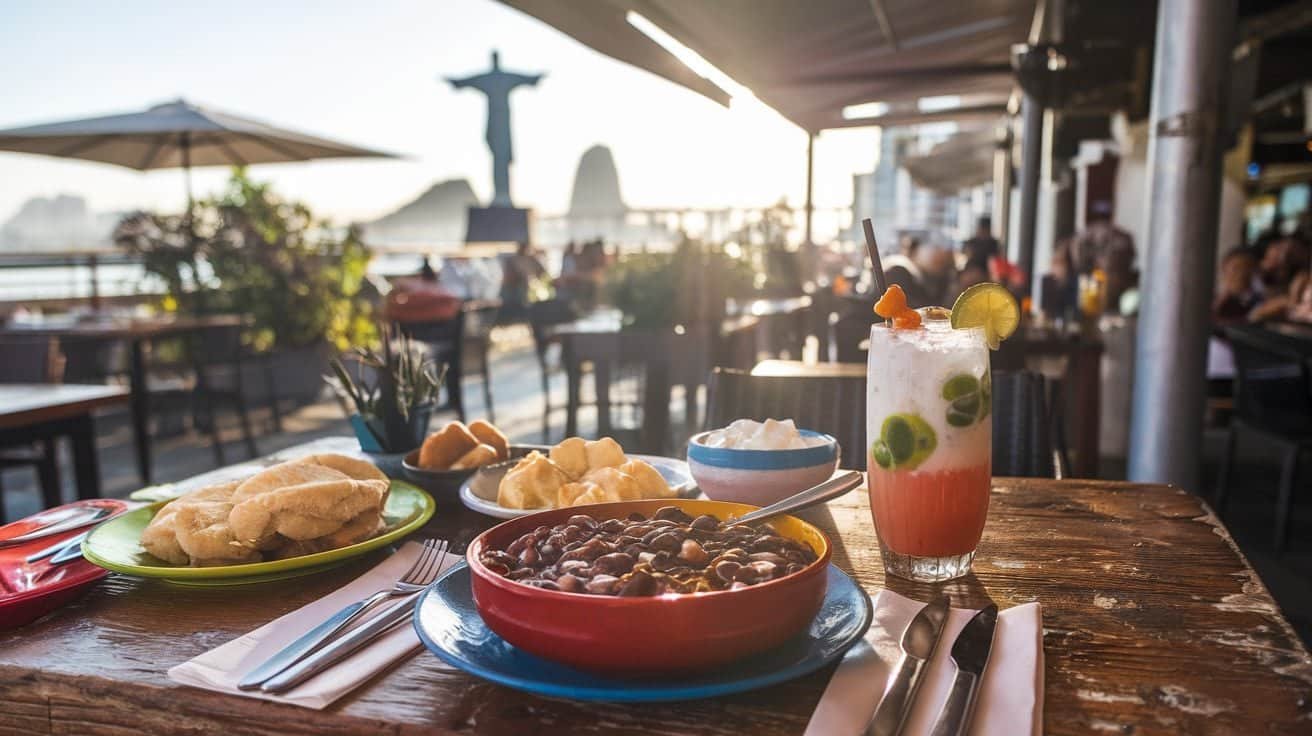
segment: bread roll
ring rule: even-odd
[[[522,509],[550,507],[554,505],[560,487],[568,481],[565,475],[550,459],[535,451],[524,458],[504,476],[499,486],[497,501],[502,507]]]
[[[498,456],[497,451],[489,444],[480,444],[458,459],[451,465],[450,470],[459,470],[477,468],[497,460]]]
[[[633,478],[641,488],[643,498],[667,498],[676,495],[659,471],[650,464],[638,459],[630,459],[618,469]]]
[[[552,447],[549,453],[550,460],[560,468],[570,481],[575,481],[588,471],[589,466],[586,450],[586,442],[580,437],[570,437]]]
[[[584,443],[588,470],[594,470],[607,467],[618,467],[626,461],[626,457],[622,448],[613,438],[605,437],[598,440]]]
[[[432,470],[448,470],[454,462],[479,445],[479,441],[462,422],[456,421],[448,424],[441,430],[426,438],[420,450],[419,459],[420,467]]]
[[[509,442],[507,437],[495,426],[485,420],[475,420],[468,425],[469,430],[481,443],[491,446],[496,452],[497,460],[504,460],[509,458]]]

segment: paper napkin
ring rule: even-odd
[[[1019,734],[1041,735],[1044,679],[1041,612],[1039,603],[1028,603],[999,612],[989,663],[985,670],[969,735],[974,736],[1015,736]],[[901,654],[900,641],[907,624],[924,605],[884,588],[873,597],[874,620],[863,641],[849,650],[832,677],[807,728],[805,736],[843,736],[864,734]],[[956,668],[949,658],[952,642],[974,614],[975,610],[952,608],[940,641],[930,661],[903,736],[928,736],[947,697]]]
[[[397,661],[411,655],[422,646],[412,626],[402,625],[335,666],[281,695],[237,690],[236,685],[246,674],[275,653],[344,607],[383,589],[388,589],[408,571],[420,554],[423,545],[412,540],[379,564],[341,589],[169,670],[168,675],[174,682],[241,696],[258,698],[316,709],[323,709]],[[462,556],[449,553],[443,563],[444,570],[460,563]]]

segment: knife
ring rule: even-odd
[[[422,591],[404,598],[399,603],[310,655],[259,686],[262,691],[275,694],[285,692],[345,659],[408,620]]]
[[[87,531],[52,544],[26,557],[25,562],[30,564],[58,554],[66,550],[70,544],[76,545],[80,545],[81,541],[88,535]]]
[[[56,566],[82,558],[82,543],[90,532],[87,532],[74,537],[69,540],[62,549],[52,556],[49,563],[51,567]]]
[[[280,650],[244,676],[238,683],[237,688],[244,691],[259,689],[261,685],[301,659],[326,645],[332,636],[364,612],[366,601],[374,598],[359,601],[347,606]]]
[[[937,597],[919,611],[905,629],[901,642],[902,655],[895,669],[881,701],[866,731],[867,736],[898,736],[904,727],[922,679],[922,674],[941,636],[950,606],[949,596],[945,594]]]
[[[28,542],[92,524],[99,521],[111,513],[110,509],[98,506],[94,511],[88,512],[65,518],[60,522],[41,527],[36,530],[15,537],[0,539],[0,548],[20,545]]]
[[[997,620],[998,610],[996,605],[990,604],[979,612],[966,624],[953,645],[950,656],[957,668],[948,698],[943,707],[933,728],[932,736],[957,736],[967,733],[974,709],[983,672],[988,661]]]

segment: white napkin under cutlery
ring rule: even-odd
[[[408,571],[420,554],[423,545],[412,541],[405,544],[395,553],[348,585],[229,642],[170,669],[167,674],[173,681],[192,686],[241,696],[258,698],[316,709],[323,709],[397,661],[414,653],[422,645],[411,625],[402,625],[380,637],[360,651],[326,671],[283,694],[239,690],[236,685],[246,674],[271,656],[344,607],[378,591],[388,589]],[[443,562],[444,570],[460,563],[462,555],[449,554]]]
[[[1041,612],[1039,603],[1028,603],[999,612],[990,656],[983,677],[969,734],[973,736],[994,736],[1041,735],[1042,727],[1044,673]],[[924,604],[883,588],[873,598],[874,620],[864,639],[848,651],[832,677],[805,732],[806,736],[856,736],[864,733],[883,694],[889,676],[901,655],[900,643],[904,629]],[[951,687],[956,668],[949,657],[953,641],[968,621],[976,614],[975,610],[952,608],[903,731],[904,736],[928,736]]]

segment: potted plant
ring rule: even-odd
[[[329,363],[333,375],[324,377],[340,399],[363,450],[387,475],[400,475],[401,458],[422,444],[444,377],[433,370],[433,362],[404,335],[387,331],[379,350],[357,347],[352,356],[356,369],[352,372],[342,360],[334,358]]]
[[[280,197],[268,183],[251,180],[242,169],[236,169],[219,196],[197,202],[189,219],[138,213],[125,218],[114,235],[118,246],[141,257],[147,271],[163,280],[168,291],[162,304],[166,310],[193,313],[239,313],[251,319],[246,339],[249,349],[264,356],[264,361],[247,361],[246,386],[270,385],[254,395],[291,399],[300,404],[318,399],[323,386],[317,379],[325,360],[352,345],[364,344],[376,337],[365,290],[366,271],[371,255],[355,228],[340,229],[314,216],[306,205]]]

